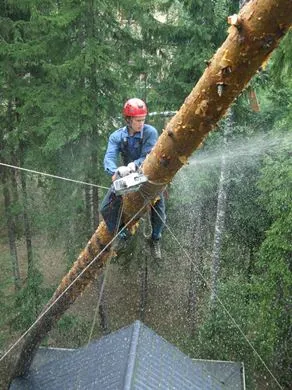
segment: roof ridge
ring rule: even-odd
[[[140,333],[140,331],[143,324],[138,320],[134,322],[129,352],[129,357],[126,372],[124,383],[123,390],[130,390],[132,381],[135,363],[136,358],[136,354]]]

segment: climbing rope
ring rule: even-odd
[[[95,184],[82,181],[78,180],[76,180],[60,176],[50,174],[43,172],[38,171],[20,167],[3,163],[0,162],[0,165],[6,167],[27,172],[44,176],[58,179],[75,183],[88,186],[95,187],[103,189],[109,189],[109,187],[102,186]]]

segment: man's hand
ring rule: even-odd
[[[127,166],[129,168],[130,172],[131,173],[136,172],[137,168],[136,164],[134,162],[130,162]]]
[[[131,172],[128,166],[122,166],[118,168],[117,169],[115,173],[112,177],[112,181],[116,180],[116,179],[124,177],[130,174]]]
[[[118,168],[117,169],[115,173],[112,177],[112,181],[114,181],[119,178],[125,177],[125,176],[129,175],[129,174],[137,171],[137,167],[133,161],[126,166],[122,166]]]

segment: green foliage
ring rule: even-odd
[[[276,122],[271,136],[275,133],[279,146],[278,153],[272,152],[266,158],[259,182],[259,187],[262,192],[260,199],[270,216],[272,221],[261,244],[258,260],[256,264],[256,273],[254,277],[254,288],[259,298],[259,311],[258,322],[265,330],[265,344],[268,349],[265,354],[274,368],[279,372],[282,382],[288,384],[290,380],[288,372],[292,357],[287,347],[291,341],[291,310],[290,305],[292,281],[291,255],[292,251],[291,236],[292,216],[291,181],[292,175],[290,149],[291,138],[286,130],[288,123],[286,118]]]
[[[279,85],[283,82],[291,82],[292,76],[291,66],[290,66],[292,59],[292,47],[291,42],[292,34],[291,29],[284,38],[281,43],[278,50],[274,53],[273,58],[272,68],[271,70],[274,81]]]
[[[10,321],[12,329],[16,330],[20,330],[29,328],[36,319],[42,308],[47,301],[50,297],[52,293],[52,289],[46,288],[43,287],[43,277],[41,273],[36,268],[30,269],[30,274],[26,285],[24,285],[16,297],[15,304],[15,314],[14,319]]]
[[[57,323],[58,336],[62,341],[63,345],[70,348],[70,347],[75,348],[84,346],[88,341],[89,333],[88,322],[83,320],[79,317],[75,315],[69,315],[65,314]]]
[[[10,323],[11,319],[13,322],[13,313],[11,313],[11,305],[13,305],[13,298],[7,296],[5,292],[5,288],[6,286],[1,284],[0,295],[1,306],[0,309],[0,347],[3,348],[7,342],[6,340],[8,335],[11,331],[11,327]]]
[[[249,319],[255,315],[251,310],[251,306],[248,305],[247,297],[250,293],[251,287],[242,277],[236,277],[221,285],[219,294],[221,302],[217,302],[216,308],[208,313],[200,329],[197,340],[194,340],[194,351],[199,345],[199,350],[195,351],[198,355],[208,359],[213,359],[214,357],[219,360],[251,361],[252,353],[248,344],[242,334],[249,334]]]
[[[164,27],[162,38],[166,33],[165,38],[170,46],[168,51],[164,51],[165,56],[164,63],[165,71],[161,73],[160,78],[154,83],[154,87],[161,96],[159,100],[159,107],[164,110],[176,110],[190,92],[194,85],[201,75],[206,66],[206,62],[210,59],[214,51],[220,44],[226,36],[226,14],[228,7],[227,2],[221,0],[217,1],[207,0],[209,1],[194,1],[168,2],[169,7],[168,12],[169,13],[168,28]],[[225,17],[222,16],[225,11]]]

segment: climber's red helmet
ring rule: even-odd
[[[136,98],[132,98],[128,100],[127,100],[125,104],[124,103],[123,113],[126,118],[129,117],[137,117],[146,116],[148,112],[147,107],[144,101],[140,99]]]

